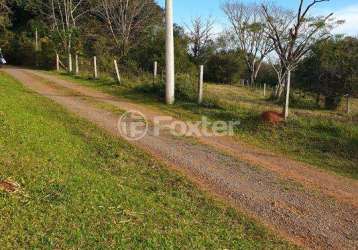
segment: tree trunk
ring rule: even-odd
[[[279,100],[282,98],[283,93],[285,89],[285,83],[283,80],[278,86],[277,94],[276,99]]]
[[[283,91],[284,93],[285,85],[285,79],[286,81],[285,76],[287,74],[278,74],[278,83],[275,90],[274,97],[276,100],[280,100],[282,97]]]
[[[250,86],[253,87],[255,83],[255,80],[254,73],[251,73],[250,76]]]

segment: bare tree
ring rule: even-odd
[[[269,53],[268,60],[271,65],[276,73],[278,81],[274,92],[273,97],[279,100],[281,97],[283,92],[286,85],[287,75],[287,70],[285,64],[282,60],[277,54]],[[288,10],[278,7],[274,5],[270,5],[270,9],[272,16],[276,19],[276,24],[283,33],[289,29],[292,22],[295,18],[295,15],[293,11]],[[269,26],[266,26],[266,31],[270,37],[269,33],[271,32]],[[282,35],[284,34],[279,34]]]
[[[278,80],[277,84],[273,93],[273,97],[276,98],[278,98],[282,96],[282,93],[284,89],[287,76],[286,77],[287,72],[283,62],[282,61],[282,60],[274,55],[270,56],[268,56],[268,61],[274,70],[277,76],[277,80]]]
[[[231,24],[233,32],[235,35],[235,39],[240,50],[244,52],[246,62],[250,75],[250,83],[254,84],[264,59],[273,49],[272,42],[268,37],[265,31],[265,17],[260,9],[260,6],[256,4],[245,4],[235,0],[226,2],[222,7],[222,8]]]
[[[332,18],[333,13],[326,16],[314,17],[309,15],[310,10],[318,3],[331,1],[329,0],[311,0],[306,6],[304,0],[300,0],[300,2],[297,13],[292,18],[282,15],[282,11],[277,11],[277,7],[265,5],[262,5],[263,13],[267,22],[267,34],[273,42],[276,53],[287,72],[286,77],[286,100],[284,109],[285,119],[288,115],[289,99],[290,89],[291,73],[298,65],[301,60],[310,50],[313,44],[314,44],[321,40],[327,39],[331,36],[330,32],[333,27],[342,21],[336,21]]]
[[[201,17],[197,17],[192,20],[191,25],[187,25],[189,39],[190,39],[191,46],[190,50],[193,57],[196,63],[199,64],[205,63],[208,51],[213,42],[213,37],[214,21],[210,18],[204,21]]]
[[[153,14],[153,0],[100,0],[100,2],[97,11],[98,15],[102,18],[112,37],[115,45],[119,52],[119,59],[121,59],[128,54],[129,50],[138,42],[138,34],[140,34],[146,26]]]
[[[71,54],[73,49],[73,45],[76,34],[78,30],[78,23],[79,19],[90,12],[89,4],[89,0],[50,0],[46,1],[39,1],[39,10],[46,16],[50,23],[52,30],[54,34],[54,39],[59,41],[59,48],[64,48],[68,55],[68,65],[69,71],[72,71],[72,58]]]

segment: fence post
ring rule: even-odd
[[[349,114],[350,114],[350,97],[348,93],[346,96],[346,113]]]
[[[117,60],[114,60],[114,64],[117,78],[118,83],[121,83],[121,80],[118,67]]]
[[[67,55],[69,56],[68,61],[69,64],[68,69],[71,74],[73,70],[72,59],[72,54],[70,53]]]
[[[153,81],[153,84],[156,83],[157,76],[158,64],[156,60],[154,63]]]
[[[58,55],[56,52],[56,69],[58,73],[60,70],[59,53]]]
[[[36,52],[39,51],[38,35],[38,30],[36,27],[35,34],[35,50]]]
[[[288,70],[287,75],[287,82],[286,93],[286,97],[284,111],[284,117],[286,121],[289,115],[289,100],[290,94],[289,96],[290,92],[291,78],[291,70]]]
[[[204,66],[202,65],[200,65],[199,81],[198,86],[198,104],[201,104],[203,100],[203,87],[204,71]]]
[[[94,71],[94,78],[97,79],[98,78],[97,63],[97,57],[95,56],[93,57]]]
[[[264,83],[264,97],[266,97],[266,83]]]
[[[76,52],[75,59],[75,74],[78,75],[79,75],[79,60],[78,55]]]

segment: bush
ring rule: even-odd
[[[337,109],[340,104],[342,100],[342,96],[336,95],[330,95],[332,96],[327,96],[325,99],[325,108],[328,109],[334,110]]]
[[[176,97],[178,100],[189,101],[195,101],[196,99],[197,93],[198,91],[196,86],[197,78],[193,78],[188,74],[178,74],[176,78]]]
[[[195,79],[193,79],[187,74],[178,74],[176,77],[175,90],[176,88],[175,94],[176,100],[183,101],[196,101],[197,91],[195,82]],[[165,98],[165,83],[162,81],[154,84],[148,81],[146,81],[134,87],[134,91],[147,94],[154,96],[158,98]]]
[[[246,69],[245,65],[240,54],[235,52],[222,52],[215,54],[210,57],[207,63],[207,68],[205,72],[205,80],[210,82],[230,84],[233,83],[238,82],[243,75]]]

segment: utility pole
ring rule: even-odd
[[[174,103],[175,99],[175,75],[174,52],[174,45],[173,22],[173,0],[166,0],[165,4],[166,14],[166,103],[170,105]]]

